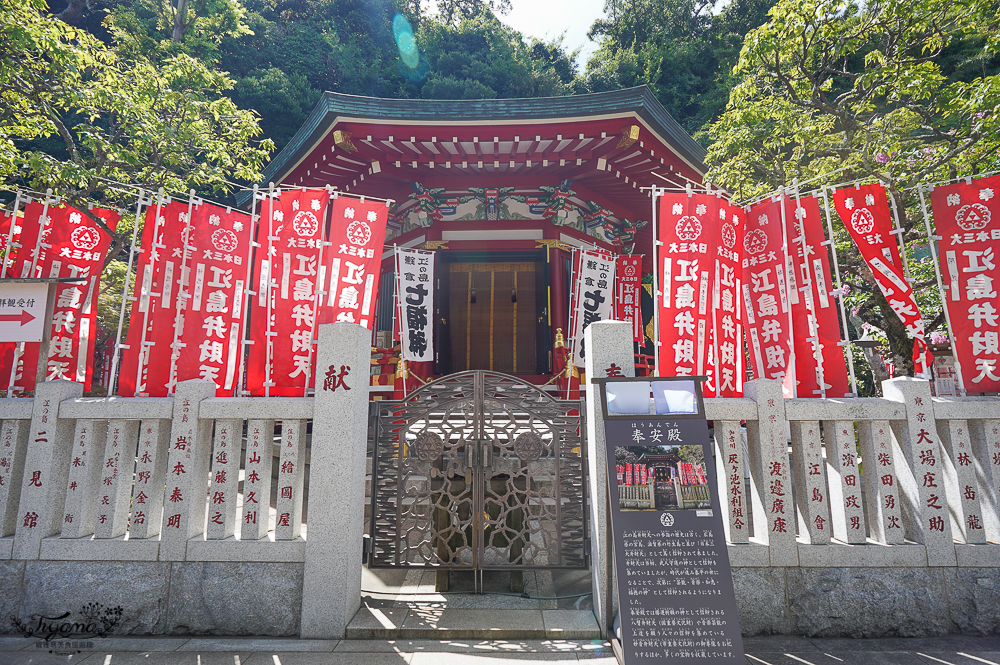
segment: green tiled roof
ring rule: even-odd
[[[263,183],[275,181],[312,149],[325,134],[336,118],[348,119],[352,118],[406,121],[478,120],[497,121],[601,116],[633,112],[641,118],[678,153],[702,173],[707,169],[703,163],[705,152],[669,114],[655,98],[647,85],[616,91],[559,97],[468,100],[387,99],[326,92],[297,133],[264,170]],[[240,197],[240,205],[250,196],[245,191]]]

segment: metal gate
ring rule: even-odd
[[[375,436],[372,499],[372,550],[368,565],[375,568],[426,566],[447,569],[474,569],[585,568],[587,564],[587,503],[585,473],[584,425],[580,401],[559,401],[514,376],[480,370],[452,374],[423,386],[402,401],[379,402]]]

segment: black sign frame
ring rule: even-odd
[[[714,460],[714,443],[710,440],[701,383],[706,377],[682,376],[674,377],[612,377],[592,380],[598,392],[605,429],[608,498],[615,560],[622,661],[627,665],[708,663],[743,664],[745,660],[723,522],[725,506],[720,500]],[[628,491],[617,481],[617,455],[623,447],[627,456],[642,448],[643,458],[669,465],[673,456],[679,459],[672,474],[680,472],[679,458],[674,448],[701,446],[701,471],[706,481],[684,497],[685,489],[671,477],[671,487],[663,488],[666,500],[661,505],[661,469],[657,466],[645,489],[632,485]],[[694,413],[630,414],[609,411],[607,391],[615,383],[653,383],[694,381]],[[684,454],[697,456],[690,448]]]

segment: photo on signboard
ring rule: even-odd
[[[662,445],[658,446],[615,446],[616,471],[619,507],[623,511],[633,511],[698,510],[711,509],[711,498],[705,464],[704,449],[701,445],[687,445],[675,446]]]

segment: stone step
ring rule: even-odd
[[[346,639],[424,639],[441,640],[466,639],[599,639],[601,634],[592,610],[491,609],[449,608],[434,604],[408,606],[387,603],[385,607],[363,605],[346,629]]]

